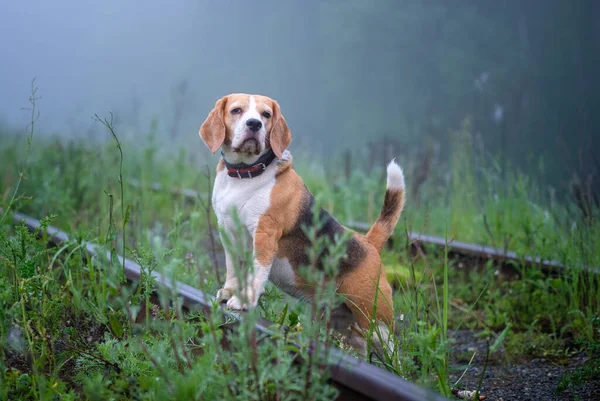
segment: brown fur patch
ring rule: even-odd
[[[356,317],[359,327],[364,330],[368,330],[372,316],[375,300],[377,297],[377,312],[375,318],[387,324],[392,324],[393,320],[393,307],[392,290],[386,278],[385,269],[381,261],[379,253],[365,238],[358,234],[355,235],[367,251],[365,259],[357,268],[342,275],[338,279],[338,293],[346,298],[345,304],[347,305]]]
[[[291,168],[291,162],[287,167],[284,162],[278,168],[278,173],[277,181],[271,192],[270,201],[270,206],[265,213],[259,220],[256,233],[260,236],[255,235],[254,245],[257,259],[263,266],[272,263],[277,251],[281,249],[280,238],[293,227],[297,219],[301,209],[301,195],[297,189],[304,187],[301,179],[295,171]]]
[[[283,151],[289,146],[292,140],[292,136],[284,117],[280,111],[280,107],[276,101],[272,101],[273,110],[272,123],[271,129],[267,131],[266,141],[278,158],[281,159]]]
[[[379,217],[366,235],[365,239],[369,242],[380,252],[393,232],[404,206],[404,190],[396,189],[388,189],[386,192],[383,206]]]
[[[231,136],[225,124],[225,120],[224,116],[225,110],[229,97],[225,96],[217,101],[212,111],[211,111],[199,130],[199,134],[206,145],[213,154],[221,147],[223,143],[231,141]]]
[[[279,225],[271,219],[273,218],[263,216],[260,218],[254,237],[254,242],[255,258],[261,266],[268,266],[272,263],[274,258],[277,253],[278,244],[278,240],[281,236],[282,231]]]
[[[278,168],[277,182],[271,193],[271,205],[265,214],[261,217],[255,238],[255,250],[258,262],[264,265],[271,263],[275,255],[280,258],[287,258],[296,274],[295,279],[295,287],[309,297],[314,293],[310,283],[305,282],[298,274],[298,266],[310,264],[305,248],[311,245],[301,228],[302,224],[312,225],[314,198],[305,186],[298,174],[291,168],[291,163],[282,163]],[[337,279],[339,292],[347,299],[345,303],[353,313],[360,328],[364,330],[368,330],[376,296],[378,298],[376,318],[387,324],[391,324],[393,320],[393,304],[391,288],[386,279],[385,272],[378,251],[361,235],[354,233],[348,244],[348,254],[340,263]],[[347,229],[342,226],[325,211],[321,211],[320,216],[326,223],[319,234],[328,236],[334,240],[336,234],[341,235]]]

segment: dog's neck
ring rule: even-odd
[[[232,163],[229,158],[231,156],[222,151],[221,153],[223,161],[227,170],[227,174],[231,177],[242,179],[247,178],[253,178],[262,174],[266,169],[276,158],[275,154],[270,147],[259,154],[255,160],[249,163],[237,160],[237,163]]]
[[[257,154],[252,153],[236,152],[231,145],[223,144],[221,148],[221,154],[224,160],[232,164],[238,164],[242,163],[250,165],[254,163],[262,156],[267,153],[270,149],[270,147],[267,147]]]

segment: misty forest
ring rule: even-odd
[[[600,7],[596,0],[449,0],[200,1],[92,2],[40,0],[0,4],[0,400],[254,400],[391,399],[600,400]],[[294,232],[282,226],[277,256],[290,268],[292,291],[271,276],[259,298],[237,288],[230,294],[251,306],[242,310],[216,294],[231,282],[256,286],[262,252],[242,209],[214,207],[214,200],[263,182],[287,182],[279,168],[291,159],[278,153],[275,132],[281,114],[290,130],[294,170],[314,197]],[[274,167],[249,180],[221,170],[242,161],[247,168],[259,158],[260,138],[250,140],[259,150],[239,160],[227,160],[236,138],[224,137],[213,154],[200,130],[219,99],[231,93],[264,95],[275,101],[252,131],[268,133],[263,152],[273,149]],[[378,276],[357,276],[347,266],[364,266],[353,241],[364,247],[378,223],[392,215],[391,160],[403,167],[405,208],[373,267]],[[222,118],[225,133],[236,134],[225,122],[251,115],[254,99]],[[283,256],[283,243],[304,261],[296,266]],[[374,288],[375,299],[353,302],[363,288]],[[343,226],[327,236],[329,214]],[[300,197],[304,190],[300,183],[288,192]],[[269,204],[276,205],[276,189],[271,190]],[[352,312],[348,325],[340,311]]]

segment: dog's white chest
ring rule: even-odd
[[[275,183],[275,166],[269,167],[264,173],[257,177],[253,178],[241,179],[229,177],[225,171],[221,171],[216,176],[212,200],[214,209],[220,225],[224,226],[232,232],[235,232],[235,222],[233,218],[233,210],[237,208],[237,213],[241,223],[245,226],[249,232],[253,237],[260,217],[266,212],[270,205],[270,200],[271,192]]]

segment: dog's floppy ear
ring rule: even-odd
[[[282,159],[282,154],[290,144],[292,140],[292,135],[282,114],[281,113],[280,108],[277,102],[273,100],[273,115],[272,126],[270,134],[270,145],[278,159]]]
[[[224,120],[224,110],[228,96],[225,96],[216,102],[214,109],[209,114],[200,129],[199,134],[206,145],[213,154],[220,148],[224,141],[226,136],[226,128]]]

